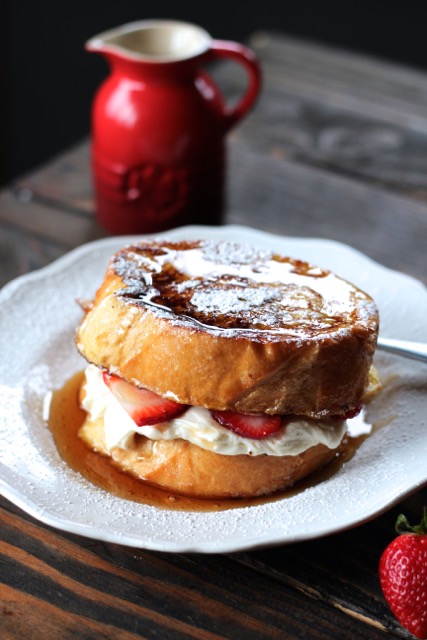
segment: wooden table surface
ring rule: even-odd
[[[62,533],[40,523],[3,498],[0,502],[0,637],[33,639],[151,638],[168,639],[189,638],[374,639],[389,636],[400,638],[410,637],[393,619],[380,592],[376,568],[383,548],[392,539],[395,517],[402,510],[416,522],[427,497],[425,488],[372,521],[347,532],[294,545],[222,555],[172,554],[132,549]],[[229,196],[225,222],[245,224],[279,234],[336,239],[355,247],[380,263],[427,281],[427,74],[271,33],[255,33],[250,42],[263,63],[264,91],[254,111],[229,137]],[[94,221],[89,169],[89,144],[86,140],[43,167],[17,180],[0,194],[0,284],[52,261],[76,246],[105,235]],[[232,95],[242,78],[231,64],[217,71],[225,91]]]

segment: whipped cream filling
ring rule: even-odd
[[[333,450],[339,445],[347,430],[346,422],[334,419],[314,420],[303,417],[285,417],[279,431],[272,435],[259,440],[242,437],[216,422],[209,411],[201,407],[190,407],[177,418],[155,425],[137,426],[103,381],[102,371],[94,365],[89,365],[85,372],[85,391],[82,407],[89,415],[91,421],[103,419],[106,448],[110,451],[114,448],[131,449],[136,433],[154,440],[163,440],[184,439],[204,449],[224,455],[254,455],[295,456],[320,443]]]

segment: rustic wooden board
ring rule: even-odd
[[[46,265],[70,250],[80,245],[106,235],[96,223],[92,215],[70,210],[26,192],[24,197],[21,189],[9,189],[0,193],[0,286],[17,276]]]
[[[91,174],[89,141],[83,141],[63,153],[59,158],[55,158],[50,162],[27,175],[23,176],[16,181],[15,188],[16,197],[26,200],[30,199],[55,208],[67,209],[72,212],[82,215],[86,214],[88,218],[93,217],[94,206]]]
[[[279,155],[299,164],[313,165],[358,179],[378,183],[392,190],[402,191],[416,199],[426,200],[427,194],[427,84],[426,75],[417,71],[292,38],[260,32],[252,37],[251,44],[260,56],[264,73],[264,86],[262,96],[252,115],[238,128],[236,135],[249,143],[252,149],[265,153]],[[237,70],[230,66],[219,69],[218,77],[226,93],[236,97]]]
[[[3,584],[0,589],[3,608],[0,625],[13,638],[18,637],[17,630],[23,618],[28,619],[30,606],[32,619],[43,625],[45,639],[57,638],[58,629],[65,628],[60,638],[90,637],[113,637],[114,630],[125,637],[200,638],[280,638],[292,640],[300,637],[373,640],[384,636],[365,604],[355,611],[355,602],[364,602],[364,598],[352,584],[344,570],[336,571],[344,554],[332,559],[328,551],[323,554],[321,541],[314,548],[311,543],[233,556],[178,555],[146,552],[115,545],[107,545],[68,534],[60,534],[34,521],[2,499],[0,539]],[[391,631],[396,627],[381,602],[376,602],[374,613],[383,617]],[[371,595],[366,599],[372,610],[374,599]],[[407,637],[398,630],[395,637]],[[329,593],[332,584],[336,593]],[[89,635],[81,635],[86,628]]]
[[[332,174],[324,169],[310,167],[268,155],[261,156],[248,150],[239,140],[231,146],[230,162],[233,184],[230,190],[228,221],[250,225],[283,235],[330,238],[353,246],[384,265],[403,271],[427,282],[427,205],[381,188],[376,185],[364,184],[346,177]],[[414,261],[414,251],[419,258]]]
[[[16,227],[0,222],[0,287],[16,277],[22,275],[46,265],[63,255],[64,251],[63,247],[51,243],[45,239],[32,234],[18,231]]]

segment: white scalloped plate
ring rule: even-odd
[[[334,475],[278,501],[217,512],[186,512],[165,510],[117,498],[92,485],[64,463],[58,454],[44,419],[43,405],[49,392],[62,386],[84,364],[74,347],[74,333],[82,313],[74,299],[91,297],[101,280],[108,260],[112,253],[136,238],[107,238],[82,246],[45,268],[14,280],[0,292],[0,330],[2,349],[0,368],[0,487],[3,495],[35,518],[59,529],[97,539],[136,547],[173,552],[229,552],[258,546],[296,542],[334,533],[370,519],[426,483],[427,431],[427,367],[414,361],[378,354],[377,363],[385,382],[385,389],[369,409],[371,422],[385,425],[364,441],[353,458]],[[285,238],[242,226],[180,228],[158,235],[174,239],[189,238],[210,238],[232,240],[270,247],[282,253],[307,260],[332,270],[369,292],[377,300],[381,315],[381,331],[385,336],[427,341],[427,291],[420,282],[381,266],[347,246],[326,240]]]

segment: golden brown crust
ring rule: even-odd
[[[88,361],[117,373],[125,379],[186,404],[251,413],[291,413],[310,416],[341,415],[361,404],[367,382],[378,330],[378,313],[371,298],[356,288],[326,271],[317,270],[303,262],[271,255],[251,256],[250,277],[234,274],[239,258],[222,265],[226,251],[219,244],[215,250],[205,242],[179,243],[164,242],[138,245],[123,250],[113,257],[103,283],[96,295],[93,308],[88,311],[78,331],[77,347]],[[180,263],[176,257],[195,250],[223,270],[219,279],[190,275],[178,267]],[[289,270],[283,282],[260,279],[257,274],[270,270],[271,265]],[[224,307],[218,311],[218,299]]]
[[[247,455],[230,456],[213,453],[184,440],[153,441],[139,435],[136,439],[134,447],[130,450],[115,448],[109,453],[105,447],[103,420],[92,422],[87,419],[78,433],[89,447],[104,455],[109,455],[116,466],[141,480],[179,494],[210,499],[229,498],[243,498],[267,495],[290,487],[298,481],[324,466],[334,458],[336,451],[319,444],[297,456],[285,456],[281,457],[261,455],[252,457]]]

